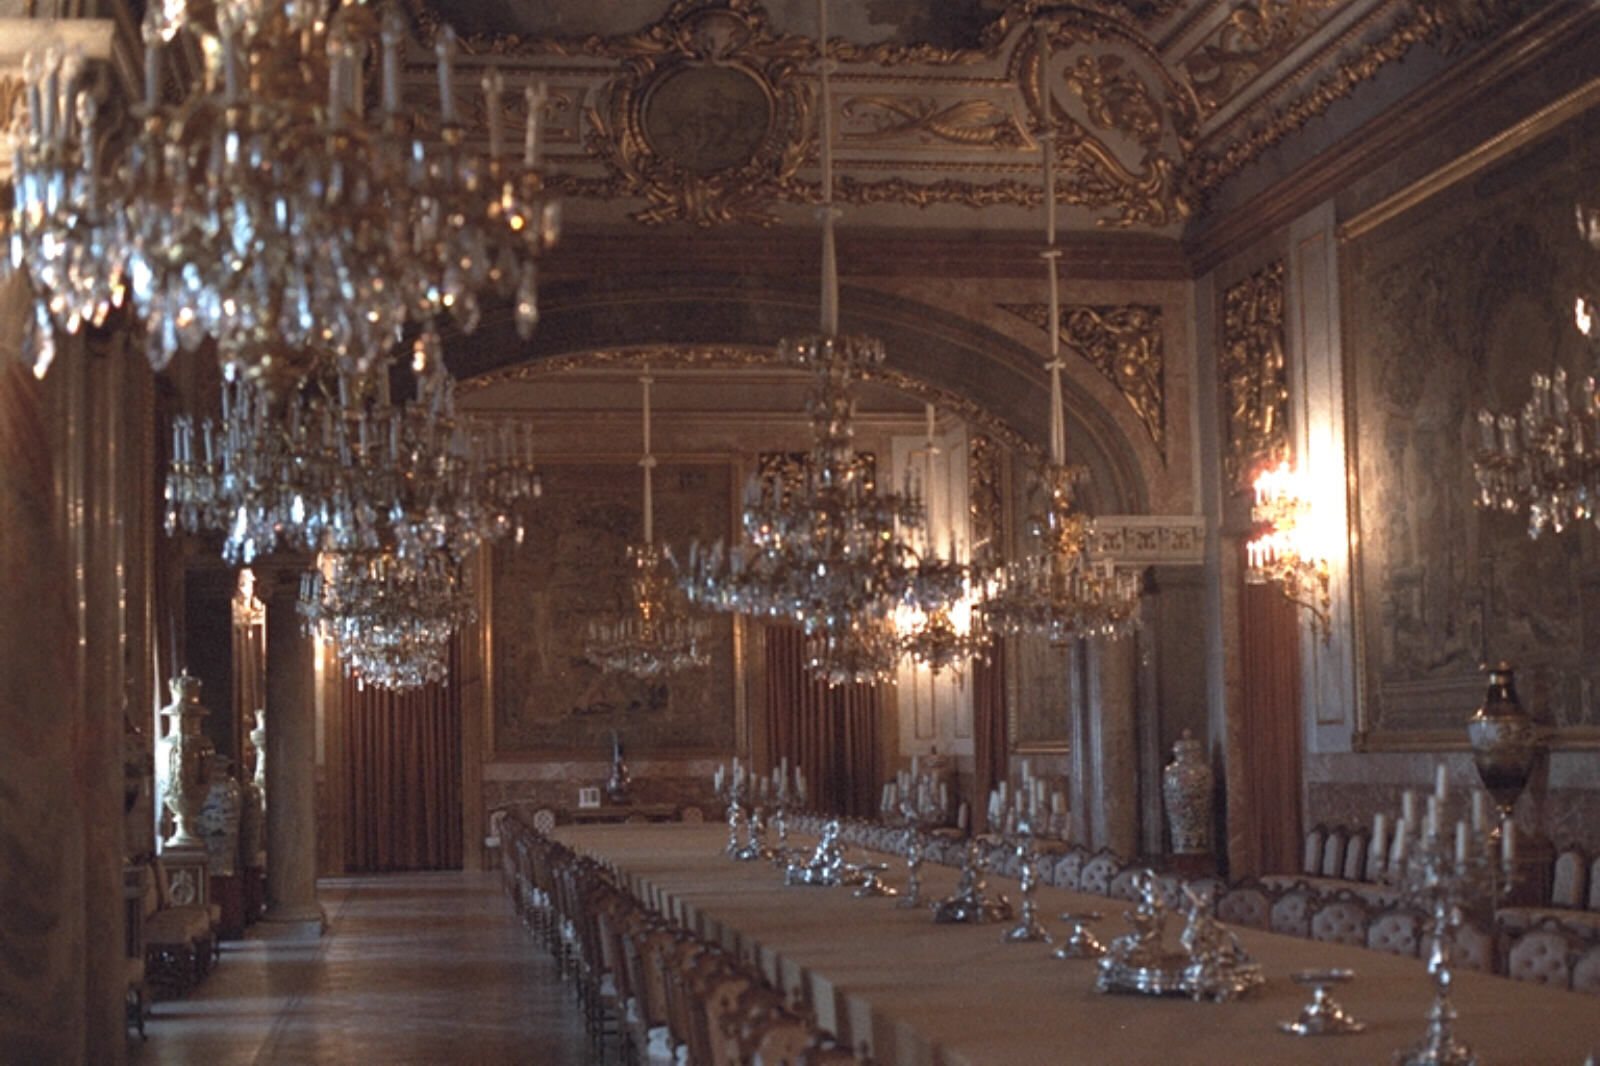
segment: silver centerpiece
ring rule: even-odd
[[[726,804],[726,818],[728,829],[728,840],[723,850],[724,855],[735,857],[741,848],[740,828],[745,819],[743,803],[748,797],[749,789],[745,769],[735,756],[730,775],[725,766],[719,766],[714,773],[714,791],[718,798]]]
[[[631,775],[625,761],[619,731],[612,730],[612,756],[610,773],[604,787],[608,798],[614,804],[627,804],[631,797]]]
[[[865,862],[849,866],[852,875],[851,880],[857,886],[852,896],[860,898],[897,897],[900,891],[883,881],[879,875],[888,869],[887,863]]]
[[[1187,889],[1187,921],[1177,950],[1169,947],[1165,939],[1168,910],[1154,872],[1148,869],[1140,872],[1133,883],[1141,898],[1133,909],[1124,913],[1134,930],[1112,940],[1098,964],[1096,991],[1163,996],[1177,995],[1223,1003],[1237,998],[1265,981],[1259,967],[1243,949],[1235,935],[1215,920],[1212,895]]]
[[[927,906],[929,901],[921,894],[920,869],[925,857],[923,829],[943,822],[946,812],[941,804],[931,774],[917,774],[910,779],[911,787],[898,791],[896,800],[898,812],[905,825],[905,851],[908,873],[908,885],[897,906],[904,908],[919,908]]]
[[[1004,939],[1010,942],[1051,942],[1052,938],[1042,922],[1038,919],[1035,897],[1038,884],[1038,849],[1034,828],[1036,818],[1048,819],[1048,812],[1032,802],[1019,805],[1010,842],[1014,845],[1019,862],[1018,873],[1020,885],[1021,910],[1017,925],[1006,931]]]
[[[987,861],[976,838],[968,841],[961,876],[955,894],[934,904],[934,921],[941,923],[965,923],[980,924],[997,921],[1008,921],[1014,916],[1011,905],[1004,895],[997,894],[992,897],[987,894]]]
[[[843,855],[839,841],[840,827],[838,819],[831,819],[823,825],[821,838],[810,858],[803,863],[790,863],[785,869],[785,885],[798,885],[835,886],[843,882]]]

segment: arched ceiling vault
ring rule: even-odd
[[[872,225],[1034,228],[1028,208],[1039,205],[1041,139],[1050,128],[1065,227],[1134,230],[1177,238],[1217,189],[1264,153],[1420,47],[1464,55],[1526,11],[1563,0],[1161,0],[1006,5],[998,0],[854,0],[829,6],[837,196]],[[686,223],[701,227],[802,221],[819,196],[816,14],[815,0],[470,0],[435,6],[408,0],[419,34],[408,62],[408,93],[433,94],[432,48],[444,18],[463,34],[459,98],[477,101],[466,119],[484,137],[488,120],[475,88],[487,63],[503,68],[510,84],[542,79],[551,90],[545,112],[552,180],[578,223]],[[1052,64],[1041,81],[1038,26],[1047,31]],[[503,118],[520,124],[523,97],[509,92]]]
[[[489,311],[471,338],[446,335],[447,360],[468,395],[506,383],[537,381],[560,371],[650,361],[653,366],[774,369],[778,339],[816,331],[817,304],[810,281],[697,276],[630,278],[625,283],[577,282],[549,286],[543,294],[540,327],[530,342],[518,339],[509,310]],[[876,335],[889,352],[885,366],[866,375],[871,381],[915,396],[1020,450],[1038,456],[1048,436],[1047,383],[1038,352],[988,328],[930,306],[871,290],[847,288],[842,297],[841,330]],[[1069,377],[1065,382],[1069,455],[1090,467],[1094,507],[1102,512],[1139,513],[1149,509],[1149,446],[1138,450],[1091,390]]]

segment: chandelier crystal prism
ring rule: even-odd
[[[383,362],[409,326],[432,333],[446,316],[468,334],[479,324],[482,296],[512,300],[517,327],[527,336],[537,320],[537,259],[560,232],[559,204],[545,194],[538,147],[542,89],[525,90],[526,130],[520,156],[505,152],[503,77],[490,66],[483,77],[489,127],[487,156],[469,150],[455,104],[455,34],[447,27],[438,35],[439,140],[425,141],[401,105],[400,70],[408,23],[396,5],[252,0],[174,0],[145,8],[145,100],[135,109],[141,128],[115,160],[99,159],[98,101],[78,53],[53,44],[25,60],[29,126],[17,149],[9,251],[0,270],[24,270],[36,297],[30,351],[40,376],[53,360],[57,333],[73,334],[126,303],[144,324],[149,361],[157,369],[210,338],[228,375],[263,380],[276,389],[320,368],[362,374]],[[203,75],[176,103],[163,100],[162,55],[181,35],[194,39],[204,63]],[[380,84],[372,95],[362,83],[375,51]]]
[[[651,388],[654,382],[647,365],[641,375],[643,454],[639,464],[643,472],[643,540],[629,545],[626,551],[628,606],[621,614],[590,623],[585,657],[608,673],[626,673],[641,679],[655,678],[688,669],[704,667],[709,661],[710,621],[690,612],[687,596],[678,587],[671,557],[655,540],[653,514],[653,470],[658,463],[651,449]]]
[[[1047,268],[1050,402],[1050,455],[1040,480],[1049,497],[1042,511],[1030,517],[1029,532],[1037,544],[1032,554],[1004,565],[982,607],[990,627],[1001,634],[1037,634],[1057,645],[1088,637],[1120,638],[1136,630],[1141,589],[1138,573],[1116,567],[1114,559],[1093,553],[1093,520],[1076,504],[1076,491],[1088,476],[1087,467],[1067,463],[1061,372],[1064,366],[1060,348],[1059,260],[1062,253],[1057,244],[1054,122],[1049,117],[1050,50],[1046,29],[1038,27],[1040,98],[1046,114],[1042,131],[1046,248],[1041,254]]]
[[[1547,530],[1559,534],[1575,523],[1600,520],[1600,383],[1600,291],[1585,291],[1574,300],[1573,322],[1588,344],[1590,362],[1586,373],[1570,376],[1564,366],[1531,374],[1532,393],[1520,412],[1497,414],[1485,408],[1478,412],[1479,443],[1473,463],[1478,507],[1512,514],[1526,513],[1528,537],[1536,539]],[[1578,234],[1593,252],[1600,253],[1600,204],[1579,203],[1575,209]]]

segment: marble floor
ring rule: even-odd
[[[479,1066],[577,1066],[586,1060],[582,1017],[554,965],[517,921],[496,872],[438,872],[323,879],[318,892],[329,921],[321,939],[248,939],[224,944],[220,964],[188,997],[155,1003],[146,1026],[148,1040],[130,1035],[130,1063],[140,1066],[241,1066],[251,1064],[412,1066],[469,1063]]]

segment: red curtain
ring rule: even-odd
[[[347,678],[343,691],[346,728],[346,869],[352,872],[443,869],[460,869],[462,864],[461,704],[458,687],[433,684],[402,693],[367,685],[363,690]],[[457,672],[452,654],[451,675]]]
[[[1276,585],[1241,584],[1241,705],[1237,723],[1242,777],[1235,795],[1244,800],[1246,810],[1229,810],[1231,876],[1298,871],[1301,849],[1301,747],[1300,608],[1286,599]]]
[[[784,757],[804,771],[815,809],[841,815],[868,817],[877,814],[880,766],[879,721],[881,706],[880,690],[874,685],[844,685],[832,687],[812,679],[805,669],[805,639],[799,627],[771,625],[765,627],[766,697],[768,716],[768,756],[774,766]]]
[[[1006,661],[1006,642],[999,637],[991,640],[989,661],[978,658],[973,660],[972,673],[975,749],[974,794],[969,800],[970,825],[973,832],[987,831],[987,800],[991,791],[1000,781],[1008,779],[1008,754],[1007,711],[1005,691]]]

